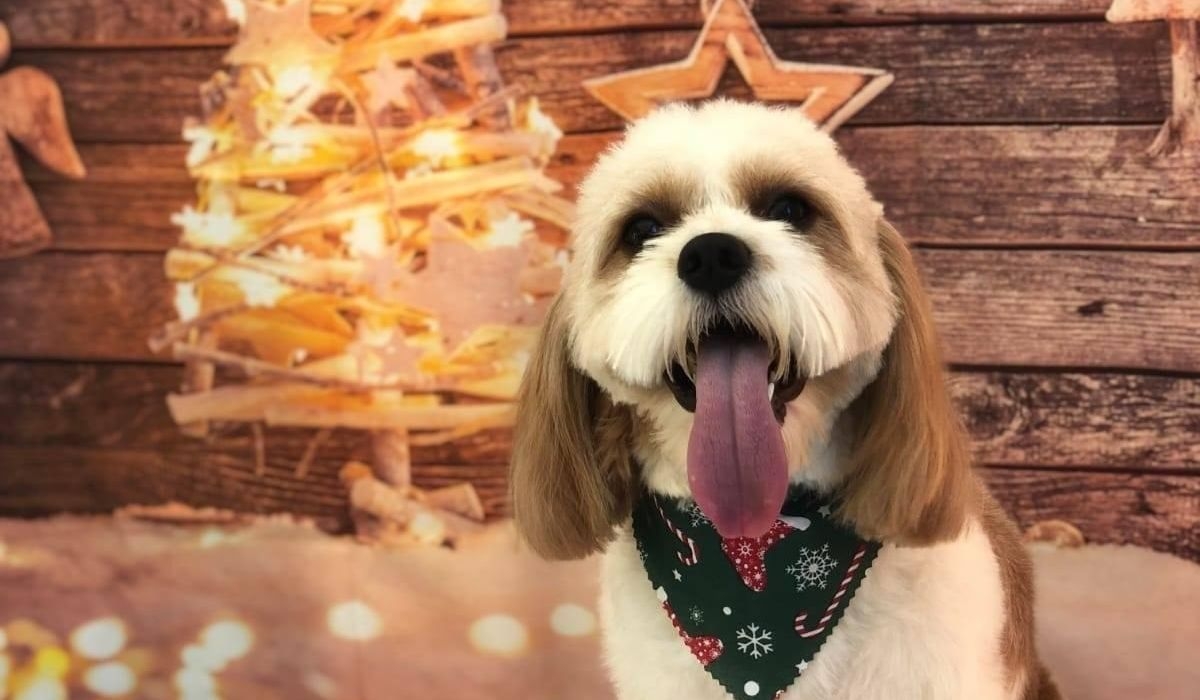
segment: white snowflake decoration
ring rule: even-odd
[[[755,624],[751,624],[737,632],[737,643],[739,651],[749,654],[753,658],[757,659],[770,653],[773,649],[773,644],[771,643],[772,633],[759,627]]]
[[[798,592],[812,589],[823,589],[827,584],[829,575],[838,562],[830,556],[828,544],[824,544],[819,549],[809,548],[802,548],[798,551],[800,555],[796,562],[786,568],[787,572],[795,577]]]
[[[754,552],[754,548],[751,542],[747,541],[739,542],[737,551],[740,556],[751,556]]]
[[[703,525],[707,525],[710,521],[695,502],[691,502],[685,506],[683,510],[690,520],[691,526],[696,527]]]
[[[703,621],[703,611],[696,607],[692,607],[689,613],[691,619],[695,622],[699,623]]]

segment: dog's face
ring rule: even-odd
[[[755,536],[770,527],[791,481],[806,479],[823,486],[835,484],[854,468],[812,464],[810,447],[825,439],[841,412],[872,381],[906,311],[924,331],[923,309],[905,309],[904,292],[911,262],[858,173],[841,157],[833,141],[797,112],[723,101],[699,107],[665,107],[630,128],[622,142],[602,156],[581,188],[571,265],[564,290],[552,313],[521,397],[514,460],[514,502],[518,523],[536,546],[541,535],[525,525],[543,518],[521,505],[532,491],[534,501],[563,497],[564,488],[622,518],[635,461],[646,486],[671,495],[692,496],[725,536]],[[531,465],[579,449],[601,452],[599,464]],[[929,356],[911,359],[910,372],[929,371]],[[559,555],[561,546],[541,547]]]

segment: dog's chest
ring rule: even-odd
[[[815,658],[805,664],[796,682],[785,691],[780,700],[905,698],[998,700],[1010,697],[999,650],[1004,617],[1003,595],[996,560],[981,529],[975,526],[955,542],[924,548],[883,547],[840,623]],[[730,697],[695,658],[672,624],[647,578],[631,533],[624,531],[604,556],[601,606],[607,659],[620,700],[658,700],[669,697],[722,700]],[[735,646],[725,653],[746,653]]]

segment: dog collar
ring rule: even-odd
[[[633,512],[633,532],[647,575],[681,640],[711,676],[737,700],[771,700],[795,682],[833,632],[879,551],[880,543],[864,540],[850,529],[831,519],[832,504],[805,490],[790,497],[772,528],[763,537],[723,539],[696,505],[643,493]]]

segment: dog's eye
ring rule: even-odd
[[[793,194],[784,194],[775,198],[766,210],[765,218],[786,223],[797,229],[801,228],[808,223],[813,212],[810,204],[801,197]]]
[[[663,227],[656,219],[647,215],[637,215],[629,220],[623,229],[622,240],[626,248],[634,252],[640,251],[647,240],[662,234]]]

